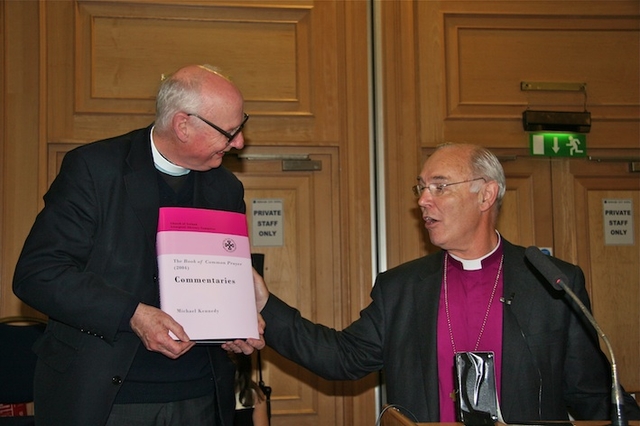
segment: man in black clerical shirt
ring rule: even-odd
[[[249,353],[264,346],[264,340],[249,339],[208,346],[195,346],[178,323],[158,308],[159,304],[155,242],[159,207],[183,206],[245,212],[243,185],[235,176],[221,165],[223,156],[230,148],[242,149],[244,144],[242,129],[249,116],[244,113],[242,94],[232,82],[210,67],[193,65],[182,68],[161,83],[157,98],[156,123],[127,134],[85,145],[66,154],[57,177],[44,197],[45,206],[38,216],[26,241],[15,271],[13,292],[25,302],[50,317],[45,334],[35,347],[38,357],[35,379],[35,413],[37,424],[46,426],[153,425],[231,425],[235,408],[234,387],[235,367],[226,350]]]

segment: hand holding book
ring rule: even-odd
[[[185,353],[196,343],[191,341],[180,324],[163,311],[152,306],[140,303],[130,321],[131,328],[140,338],[147,350],[158,352],[172,359],[176,359]],[[169,336],[169,332],[173,333],[180,340],[174,340]]]
[[[260,339],[247,338],[246,340],[235,339],[237,340],[227,342],[222,344],[222,348],[228,351],[238,353],[243,353],[246,355],[250,355],[255,350],[259,350],[263,349],[266,345],[264,338],[264,330],[266,323],[262,317],[258,312],[258,328]]]

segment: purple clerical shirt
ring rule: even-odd
[[[500,401],[501,376],[503,307],[500,298],[503,294],[503,271],[501,271],[489,311],[488,307],[502,260],[503,250],[501,240],[495,251],[481,261],[481,269],[464,270],[475,262],[460,262],[446,252],[448,316],[445,301],[444,273],[439,305],[437,331],[437,343],[439,386],[440,422],[457,422],[455,404],[452,394],[454,390],[454,344],[456,352],[477,351],[490,351],[495,353],[495,368],[497,393]],[[486,315],[486,322],[479,340],[478,339]]]

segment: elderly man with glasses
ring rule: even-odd
[[[226,351],[233,350],[249,353],[264,346],[264,339],[228,342],[222,345],[194,345],[180,325],[159,308],[158,272],[155,244],[159,207],[195,207],[245,213],[244,190],[242,184],[230,171],[221,166],[223,157],[231,148],[242,149],[244,145],[243,128],[248,118],[240,91],[232,82],[208,66],[191,65],[183,68],[161,82],[157,97],[155,123],[127,134],[85,145],[66,154],[59,173],[44,198],[45,206],[38,216],[26,241],[15,271],[13,292],[25,302],[50,317],[47,330],[35,348],[39,358],[35,376],[35,413],[37,424],[57,426],[119,425],[232,425],[235,407],[234,382],[235,366]]]
[[[268,290],[260,276],[255,276],[258,307],[267,324],[264,337],[268,345],[284,356],[327,379],[344,380],[360,378],[371,372],[384,370],[387,400],[418,422],[455,422],[457,418],[454,366],[454,354],[461,352],[494,352],[497,395],[504,420],[509,422],[567,421],[570,412],[576,419],[609,419],[611,414],[611,388],[609,364],[599,347],[598,336],[566,294],[554,290],[525,258],[525,248],[511,244],[495,228],[506,186],[503,169],[496,157],[486,149],[472,145],[447,144],[438,148],[426,161],[414,190],[430,240],[442,250],[380,273],[371,292],[372,301],[361,313],[360,318],[341,331],[310,322]],[[579,267],[555,258],[549,258],[568,278],[569,285],[585,305],[589,305],[583,273]],[[640,409],[629,395],[625,394],[629,418],[640,419]]]

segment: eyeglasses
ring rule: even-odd
[[[486,179],[482,177],[451,183],[430,183],[426,185],[418,184],[412,187],[413,192],[415,196],[419,198],[422,194],[425,189],[429,191],[431,195],[436,196],[440,196],[444,194],[445,188],[456,185],[475,181],[480,180],[484,180],[486,183]]]
[[[233,133],[230,133],[197,114],[193,113],[187,113],[188,116],[193,116],[198,118],[211,127],[218,131],[228,139],[227,144],[228,146],[232,141],[242,130],[246,122],[249,118],[248,114],[244,113],[243,121],[241,123],[235,130]]]

